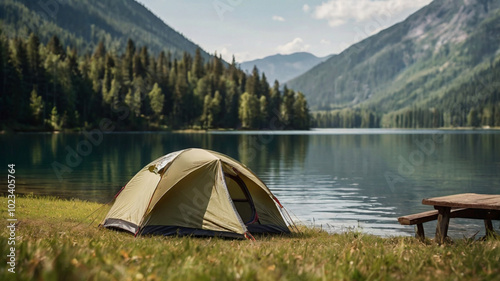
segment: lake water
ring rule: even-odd
[[[354,229],[381,236],[402,235],[413,235],[414,227],[398,225],[397,216],[433,209],[420,203],[423,198],[468,192],[500,194],[500,131],[490,130],[464,131],[437,130],[329,129],[304,132],[241,132],[183,133],[123,133],[93,134],[90,139],[81,134],[24,133],[11,135],[0,135],[0,158],[7,174],[7,164],[16,163],[17,194],[30,193],[105,202],[111,200],[116,192],[141,168],[158,157],[176,150],[192,147],[198,147],[219,151],[243,162],[264,181],[298,222],[323,228],[332,232]],[[451,220],[450,235],[456,237],[471,236],[479,230],[484,233],[483,221],[470,220]],[[424,226],[429,237],[434,233],[435,224],[429,222]],[[0,185],[3,191],[7,189],[5,180]],[[494,227],[498,230],[499,223],[494,221]],[[80,153],[81,157],[75,157],[76,150]]]

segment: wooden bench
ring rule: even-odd
[[[422,241],[425,239],[425,235],[423,225],[423,223],[439,219],[438,218],[438,214],[439,214],[438,210],[433,210],[424,212],[403,216],[398,218],[398,222],[402,225],[417,225],[417,229],[416,236],[418,238]],[[467,213],[468,209],[460,208],[455,209],[451,209],[450,213],[450,217],[459,217],[464,214]]]

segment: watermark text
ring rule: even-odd
[[[7,259],[8,271],[15,274],[16,260],[16,246],[15,248],[16,240],[16,223],[17,221],[15,213],[16,211],[16,205],[15,198],[16,200],[15,191],[16,186],[15,169],[15,164],[8,164],[8,173],[7,177],[8,187],[7,194],[8,192],[7,201],[7,210],[8,214],[7,223],[7,228],[9,229],[8,242],[7,242],[9,246],[7,250]]]

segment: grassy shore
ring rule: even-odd
[[[75,200],[62,200],[54,198],[28,196],[16,199],[15,216],[19,222],[16,229],[16,260],[15,273],[8,272],[7,262],[9,229],[2,226],[0,243],[2,247],[0,273],[0,280],[222,280],[500,280],[500,240],[495,238],[484,241],[457,240],[445,245],[439,246],[429,241],[422,243],[411,237],[384,238],[353,232],[332,235],[318,230],[304,228],[302,233],[289,236],[257,237],[257,241],[237,240],[227,240],[215,238],[143,237],[135,238],[129,234],[102,229],[97,227],[109,207],[100,204]],[[1,211],[6,222],[7,199],[1,196]],[[87,217],[98,208],[94,215]]]

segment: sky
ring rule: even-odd
[[[211,54],[221,54],[226,61],[231,61],[233,55],[238,63],[277,54],[287,54],[304,51],[320,57],[339,53],[347,47],[388,27],[403,20],[416,11],[431,2],[431,0],[288,0],[192,0],[185,1],[176,0],[138,0],[168,25]]]

